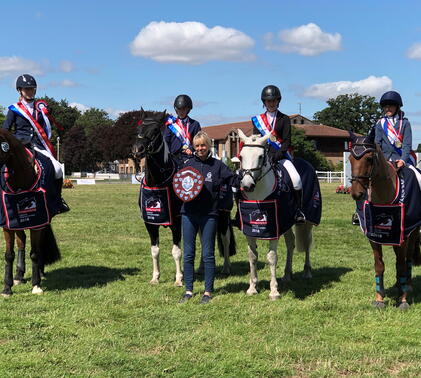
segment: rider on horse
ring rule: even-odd
[[[302,211],[302,182],[299,174],[292,163],[288,150],[291,145],[291,126],[289,117],[278,110],[279,104],[282,97],[279,88],[273,85],[269,85],[264,87],[261,93],[261,99],[267,111],[259,116],[251,118],[254,126],[253,134],[260,134],[263,136],[267,134],[272,134],[268,141],[268,154],[275,166],[279,162],[287,171],[291,179],[293,186],[295,199],[298,205],[297,211],[295,215],[295,223],[305,223],[306,219]]]
[[[51,138],[51,127],[47,116],[46,105],[45,101],[35,101],[35,97],[37,86],[35,78],[28,74],[23,74],[18,77],[16,81],[16,88],[20,95],[19,101],[15,104],[11,105],[8,112],[2,128],[10,131],[13,127],[15,137],[27,148],[32,152],[36,151],[49,158],[54,168],[57,194],[61,195],[63,180],[63,173],[61,165],[54,156],[54,149],[49,139]],[[61,204],[60,213],[66,212],[70,210],[63,198]]]
[[[375,133],[375,141],[380,147],[386,159],[395,163],[397,169],[407,166],[414,172],[421,190],[421,173],[415,168],[416,164],[416,157],[412,150],[412,134],[410,122],[404,115],[404,112],[400,110],[403,105],[402,99],[399,93],[394,91],[388,91],[381,96],[380,105],[384,116],[378,121],[374,127]]]
[[[192,99],[188,95],[183,94],[176,96],[174,103],[174,107],[177,117],[169,115],[166,122],[167,128],[165,129],[164,138],[169,148],[170,153],[175,156],[178,161],[182,162],[187,156],[192,155],[194,150],[192,144],[193,138],[201,129],[199,122],[190,118],[188,115],[193,107]]]

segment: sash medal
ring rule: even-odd
[[[257,116],[252,117],[252,121],[255,127],[258,129],[262,136],[268,135],[269,133],[270,137],[268,140],[269,144],[277,150],[281,149],[281,142],[277,140],[276,136],[275,136],[273,128],[272,128],[267,119],[266,113],[262,114]]]
[[[48,152],[49,151],[56,158],[56,153],[53,146],[48,138],[47,134],[43,128],[36,119],[32,116],[28,110],[21,102],[18,102],[9,106],[9,109],[25,118],[29,121],[37,135],[42,144]]]
[[[190,135],[188,131],[188,123],[185,128],[181,120],[171,115],[169,115],[167,119],[166,124],[173,133],[181,142],[183,146],[183,149],[189,149],[193,150],[190,140]]]

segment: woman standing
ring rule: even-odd
[[[193,147],[195,151],[191,158],[184,163],[184,167],[191,167],[200,172],[204,179],[204,183],[199,195],[189,202],[184,202],[181,212],[182,216],[183,247],[184,253],[184,270],[185,292],[180,301],[180,304],[186,302],[192,298],[193,294],[195,248],[197,234],[200,230],[201,238],[202,255],[204,266],[205,291],[200,301],[201,304],[206,304],[211,300],[214,289],[215,267],[215,238],[217,227],[220,189],[223,184],[232,185],[235,178],[234,175],[225,164],[211,156],[211,141],[208,135],[204,131],[199,131],[193,139]]]

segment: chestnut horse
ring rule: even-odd
[[[22,144],[10,133],[4,129],[0,129],[0,166],[3,167],[1,174],[3,175],[6,168],[7,172],[6,182],[2,182],[2,194],[5,189],[11,190],[16,194],[30,190],[36,181],[39,173],[36,170],[33,157],[28,152]],[[32,294],[42,294],[43,291],[40,285],[44,266],[51,264],[60,259],[60,253],[49,221],[51,220],[49,216],[48,224],[30,229],[31,248],[30,257],[32,261]],[[9,228],[3,223],[3,229],[6,247],[5,258],[5,270],[3,296],[10,296],[12,293],[12,287],[14,283],[12,275],[13,270],[15,233],[17,235],[18,247],[19,250],[16,281],[23,282],[24,266],[24,247],[26,238],[23,230],[13,230]]]
[[[361,200],[368,196],[368,201],[372,203],[380,205],[391,204],[395,198],[398,182],[397,172],[394,166],[386,160],[378,145],[374,143],[374,135],[364,136],[356,136],[350,132],[352,141],[352,149],[350,159],[352,174],[352,181],[351,194],[354,200]],[[417,227],[406,237],[401,245],[394,245],[393,247],[396,257],[396,270],[398,294],[397,303],[397,307],[403,310],[409,308],[408,299],[408,295],[412,288],[411,273],[412,263],[418,265],[419,249],[419,227]],[[385,293],[383,281],[385,266],[382,253],[382,245],[369,240],[374,256],[374,264],[376,284],[376,295],[372,305],[377,308],[384,308],[384,303]]]

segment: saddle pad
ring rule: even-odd
[[[365,234],[370,241],[385,245],[401,245],[404,240],[404,228],[405,208],[403,203],[384,205],[379,205],[364,201],[364,221],[362,225]]]
[[[37,190],[31,191],[24,191],[17,193],[2,192],[2,204],[4,216],[4,221],[5,227],[11,230],[18,230],[38,228],[42,227],[50,223],[50,216],[47,205],[46,192],[43,188],[38,188]]]
[[[277,200],[272,200],[255,201],[245,200],[239,200],[239,209],[241,225],[241,229],[244,235],[261,239],[279,239],[278,208]]]
[[[141,214],[144,221],[151,224],[167,226],[173,224],[170,202],[170,191],[168,187],[159,188],[157,187],[149,187],[143,184],[140,191],[139,205],[141,209]]]

